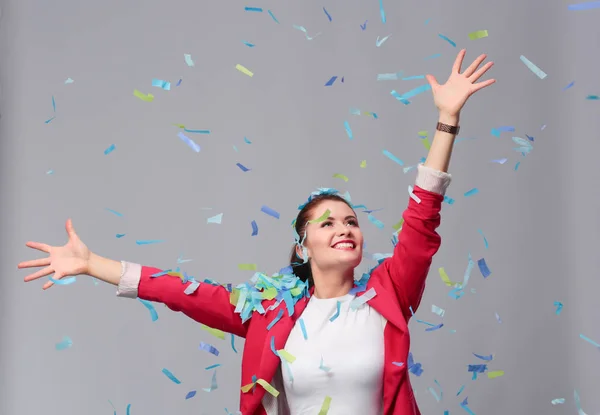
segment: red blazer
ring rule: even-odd
[[[392,257],[386,259],[372,271],[366,289],[359,296],[371,288],[375,288],[376,296],[367,302],[388,321],[384,329],[385,359],[383,389],[384,415],[420,415],[410,382],[407,362],[410,345],[408,322],[412,314],[410,310],[416,311],[421,300],[432,258],[440,246],[441,239],[436,230],[440,223],[440,213],[443,196],[415,186],[414,193],[420,200],[419,204],[410,197],[408,206],[403,215],[404,222]],[[182,312],[191,318],[205,325],[245,338],[245,343],[242,360],[241,386],[253,383],[253,377],[271,382],[281,360],[271,351],[271,337],[275,338],[275,350],[283,349],[296,320],[300,317],[308,301],[305,296],[296,303],[293,315],[289,317],[284,301],[275,309],[262,314],[255,311],[249,320],[242,324],[240,315],[234,312],[235,307],[230,302],[230,294],[224,286],[201,284],[193,294],[185,295],[181,279],[174,277],[150,278],[152,274],[160,273],[159,269],[143,266],[138,291],[138,298],[164,303],[172,310]],[[242,415],[267,415],[261,402],[266,390],[258,384],[247,393],[241,392],[240,404]],[[285,315],[268,331],[269,324],[278,313],[282,307]],[[265,309],[276,301],[266,299],[263,304]],[[391,362],[404,362],[401,366]]]

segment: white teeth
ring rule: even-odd
[[[351,243],[339,243],[335,245],[334,248],[339,249],[343,249],[352,248],[355,246]]]

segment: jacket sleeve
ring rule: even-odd
[[[392,257],[384,262],[387,273],[390,277],[405,318],[407,322],[419,306],[425,287],[425,282],[434,256],[441,244],[441,238],[436,230],[440,224],[440,213],[445,191],[451,180],[451,175],[420,165],[419,166],[413,194],[416,198],[410,197],[407,209],[403,213],[404,221]]]
[[[240,337],[245,337],[248,323],[243,324],[240,315],[234,312],[235,306],[231,304],[229,291],[221,285],[216,286],[208,283],[201,283],[195,291],[188,295],[183,292],[191,282],[182,283],[181,279],[175,276],[165,275],[158,277],[151,276],[163,272],[162,270],[133,263],[122,262],[123,268],[122,274],[117,291],[117,296],[131,298],[138,298],[145,300],[162,303],[174,311],[182,312],[189,317],[209,327],[231,333]]]

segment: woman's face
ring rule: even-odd
[[[303,245],[306,247],[313,269],[316,267],[322,271],[330,271],[337,268],[343,272],[354,268],[360,264],[362,257],[363,237],[355,212],[344,202],[332,200],[325,200],[313,208],[309,220],[317,220],[329,209],[329,217],[323,221],[307,224],[306,229],[306,238]],[[298,255],[302,257],[302,250],[297,247]]]

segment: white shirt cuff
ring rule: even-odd
[[[138,289],[141,278],[142,265],[138,264],[121,261],[122,267],[122,271],[119,283],[117,289],[116,295],[120,297],[130,298],[134,298],[134,299],[138,297]]]
[[[417,167],[417,175],[415,185],[425,190],[439,194],[444,195],[447,188],[451,182],[452,176],[448,173],[439,171],[435,169],[419,164]]]

